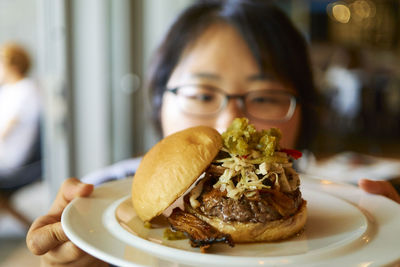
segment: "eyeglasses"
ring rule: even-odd
[[[288,120],[292,117],[296,107],[296,96],[289,92],[280,90],[266,90],[252,91],[242,95],[229,95],[218,88],[212,86],[198,85],[186,85],[166,90],[177,96],[177,103],[182,112],[191,115],[196,116],[213,117],[225,108],[229,100],[236,98],[241,100],[243,110],[246,116],[256,119],[271,122],[283,122]]]

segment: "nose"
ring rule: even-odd
[[[240,99],[236,98],[233,98],[228,101],[227,105],[219,115],[216,121],[216,127],[215,127],[220,133],[224,132],[234,119],[236,118],[245,116],[243,109],[243,104]]]

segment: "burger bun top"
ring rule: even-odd
[[[218,153],[222,146],[222,139],[220,134],[213,128],[204,126],[197,126],[180,131],[166,137],[149,150],[143,158],[134,177],[132,184],[132,200],[133,206],[138,216],[144,221],[149,221],[153,218],[159,215],[174,202],[178,198],[184,194],[187,190],[207,168]]]

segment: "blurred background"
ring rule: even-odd
[[[142,87],[151,55],[166,29],[177,13],[194,0],[10,0],[0,0],[0,43],[14,41],[25,47],[32,57],[32,66],[30,77],[36,81],[41,91],[43,110],[41,125],[42,181],[18,189],[10,198],[11,204],[29,219],[34,218],[46,211],[59,186],[66,177],[80,177],[93,171],[121,160],[142,154],[159,139],[152,126],[148,107],[149,99]],[[309,42],[316,83],[321,96],[322,104],[318,109],[321,127],[317,128],[318,134],[311,150],[318,160],[346,151],[387,158],[400,158],[400,2],[395,0],[282,0],[278,4],[292,19]],[[0,212],[0,264],[6,265],[15,260],[15,249],[25,250],[19,247],[26,227],[6,220],[7,214]]]

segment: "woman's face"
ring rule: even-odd
[[[243,95],[250,92],[257,93],[266,90],[295,93],[292,88],[286,87],[281,83],[260,72],[259,68],[247,45],[233,27],[221,23],[209,27],[185,52],[173,72],[167,84],[167,88],[175,88],[188,85],[195,86],[207,86],[230,95]],[[199,116],[183,112],[177,95],[171,92],[166,92],[163,97],[161,112],[161,121],[164,136],[189,127],[200,125],[206,125],[214,128],[223,133],[235,117],[246,117],[242,103],[238,98],[231,98],[220,111],[207,116]],[[294,147],[299,132],[301,111],[297,104],[292,117],[286,121],[273,123],[263,120],[257,120],[249,117],[250,122],[259,130],[274,127],[280,128],[283,134],[281,145],[285,147]]]

